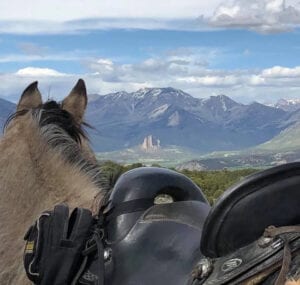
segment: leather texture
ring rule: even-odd
[[[300,193],[300,163],[296,162],[275,167],[255,174],[248,177],[225,192],[212,208],[206,220],[203,230],[203,236],[201,242],[201,251],[206,257],[215,258],[229,254],[257,240],[268,226],[273,225],[278,227],[283,226],[300,224],[300,213],[299,209]]]
[[[160,194],[170,195],[174,199],[174,203],[160,204],[154,205],[141,211],[125,213],[108,220],[107,227],[106,247],[111,248],[111,256],[105,263],[105,284],[116,285],[154,285],[164,285],[169,284],[178,285],[187,284],[191,271],[201,255],[200,250],[200,242],[203,225],[210,208],[200,188],[185,176],[174,171],[152,167],[150,168],[139,168],[128,172],[120,177],[111,195],[107,209],[113,212],[114,207],[125,202],[141,199],[153,199]]]
[[[222,257],[216,258],[211,261],[212,267],[212,271],[207,278],[200,279],[196,284],[214,285],[231,284],[229,285],[250,284],[275,284],[273,283],[269,283],[270,279],[276,279],[282,263],[284,243],[283,240],[289,240],[289,246],[292,253],[295,254],[300,248],[300,233],[290,233],[288,234],[283,234],[276,238],[266,246],[261,246],[259,241],[256,241],[244,247],[237,250],[233,253]],[[260,277],[262,279],[261,283],[257,283]],[[263,274],[271,275],[266,280],[266,275]],[[267,272],[272,268],[271,272]]]

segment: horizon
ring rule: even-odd
[[[112,92],[106,94],[88,93],[87,94],[88,98],[95,96],[101,97],[102,96],[113,96],[114,94],[123,93],[131,94],[139,92],[143,90],[150,90],[161,89],[173,89],[173,90],[182,92],[194,98],[201,100],[208,100],[212,98],[213,97],[221,97],[223,96],[230,99],[239,104],[246,105],[244,106],[249,105],[257,103],[270,107],[279,108],[275,106],[276,104],[283,100],[288,102],[293,101],[297,103],[295,104],[300,104],[300,98],[279,98],[277,101],[273,102],[265,102],[253,101],[245,102],[239,101],[225,94],[221,94],[211,95],[208,97],[197,97],[181,89],[172,87],[170,86],[166,86],[168,87],[144,87],[130,92],[123,90]],[[59,101],[54,97],[51,95],[53,94],[47,94],[47,98],[42,94],[43,99],[46,100],[52,100]],[[8,102],[16,104],[18,103],[18,100],[10,100],[7,98],[0,96],[0,99],[2,99]],[[95,97],[91,100],[88,101],[91,102],[96,101]]]
[[[17,101],[23,90],[30,82],[39,80],[41,90],[45,97],[49,93],[61,99],[79,78],[83,78],[86,82],[88,93],[106,94],[121,91],[132,92],[144,87],[149,88],[171,86],[198,98],[202,98],[224,94],[236,101],[246,103],[256,101],[262,103],[274,103],[281,99],[300,99],[300,65],[297,60],[300,56],[300,3],[295,0],[257,0],[253,1],[239,0],[226,1],[214,0],[209,2],[190,0],[184,3],[178,0],[173,1],[172,6],[157,0],[138,1],[134,0],[99,1],[91,0],[88,5],[78,0],[66,3],[57,0],[38,3],[33,0],[24,1],[12,0],[10,2],[0,3],[0,76],[2,83],[0,87],[0,96],[11,101]]]

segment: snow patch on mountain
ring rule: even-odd
[[[300,109],[300,98],[295,98],[297,99],[282,99],[278,100],[278,101],[274,106],[274,107],[282,109],[286,111],[294,111],[298,109]]]
[[[180,121],[180,116],[177,110],[176,112],[175,112],[169,117],[167,126],[174,127],[179,125]]]
[[[162,105],[155,109],[149,114],[149,118],[153,119],[158,117],[163,114],[164,114],[164,112],[168,109],[170,105],[169,104],[165,104],[163,105]]]
[[[229,109],[228,108],[225,101],[223,97],[221,97],[221,102],[222,108],[225,112]]]
[[[162,93],[163,89],[159,88],[142,88],[137,91],[132,93],[134,98],[139,99],[144,99],[146,95],[147,96],[157,97],[158,96]]]

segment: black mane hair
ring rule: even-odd
[[[78,143],[80,143],[82,138],[88,139],[86,133],[80,124],[76,122],[71,114],[65,110],[64,111],[57,102],[53,101],[49,101],[44,103],[41,108],[44,111],[41,113],[41,117],[39,121],[39,126],[42,127],[50,124],[54,124],[62,129],[72,138]],[[88,124],[84,123],[82,124],[88,127]]]
[[[33,114],[39,113],[39,117],[38,122],[40,127],[44,127],[51,124],[55,125],[63,130],[73,139],[78,143],[81,143],[81,138],[84,138],[88,140],[87,134],[86,133],[82,126],[90,127],[90,125],[84,122],[81,125],[77,123],[71,114],[65,110],[61,108],[61,105],[55,101],[50,100],[36,108],[37,109],[32,109]],[[25,110],[18,111],[11,115],[10,115],[4,125],[4,131],[11,121],[16,118],[24,115],[30,111],[29,109],[23,109]]]

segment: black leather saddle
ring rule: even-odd
[[[300,224],[300,209],[299,205],[300,197],[300,162],[295,162],[268,169],[249,176],[247,178],[226,191],[212,208],[205,223],[203,230],[204,234],[201,241],[201,250],[204,255],[210,257],[217,257],[225,255],[234,251],[258,239],[263,233],[268,226],[273,225],[278,227],[283,226]]]
[[[203,280],[196,284],[242,284],[239,276],[247,274],[249,278],[261,270],[270,267],[272,257],[279,265],[283,258],[284,241],[291,243],[292,250],[296,250],[300,245],[300,233],[291,233],[289,228],[281,227],[300,225],[300,163],[296,162],[279,166],[259,172],[246,178],[225,192],[211,209],[204,225],[201,242],[201,251],[207,259],[203,259],[200,265],[207,271],[205,275],[202,271]],[[270,225],[283,229],[284,233],[271,239],[266,238],[265,231]],[[203,263],[212,261],[211,265]],[[278,233],[278,230],[272,231]]]
[[[106,223],[105,228],[105,249],[109,254],[105,262],[105,284],[116,285],[154,285],[164,285],[168,284],[177,285],[182,285],[186,283],[193,267],[197,262],[200,254],[200,241],[204,222],[209,211],[210,207],[200,188],[184,175],[167,169],[151,167],[144,167],[129,171],[121,176],[117,182],[111,194],[108,204],[104,210]]]

